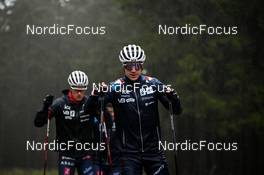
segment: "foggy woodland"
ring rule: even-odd
[[[179,142],[187,140],[196,141],[205,140],[215,142],[238,142],[238,151],[179,151],[178,158],[180,175],[254,175],[263,174],[264,120],[263,100],[264,94],[263,72],[264,68],[263,59],[263,40],[264,24],[263,5],[260,0],[203,0],[199,1],[191,0],[151,0],[48,0],[0,0],[0,100],[0,169],[41,169],[43,164],[43,152],[26,151],[26,140],[44,141],[45,128],[35,128],[33,124],[35,112],[41,108],[42,100],[46,94],[52,94],[57,97],[61,96],[61,90],[68,88],[66,79],[72,70],[81,70],[87,73],[90,82],[88,93],[92,87],[92,82],[104,81],[108,83],[123,75],[122,68],[118,58],[118,54],[124,45],[134,43],[141,46],[146,54],[146,60],[144,68],[147,75],[156,77],[166,84],[171,84],[177,91],[182,101],[183,113],[179,116],[175,116],[176,134]],[[158,34],[158,24],[164,25],[177,26],[188,24],[195,25],[206,24],[212,26],[237,26],[238,34],[234,35],[168,35]],[[63,25],[73,24],[80,26],[105,26],[106,33],[101,35],[31,35],[26,33],[26,25],[49,26],[54,24]],[[162,135],[164,140],[172,141],[169,114],[161,105],[160,112]],[[49,169],[56,168],[56,153],[50,153],[49,160]],[[174,174],[173,157],[171,152],[166,152],[170,170]],[[55,134],[55,126],[53,121],[51,128],[53,139]]]

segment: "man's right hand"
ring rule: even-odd
[[[48,110],[48,109],[51,105],[53,102],[53,100],[54,96],[52,95],[46,95],[46,96],[43,100],[43,110]]]

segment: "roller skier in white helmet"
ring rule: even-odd
[[[43,108],[36,115],[34,122],[36,127],[41,127],[47,124],[47,130],[46,143],[48,139],[49,129],[49,124],[51,119],[55,117],[56,129],[56,137],[57,143],[61,146],[58,150],[58,169],[59,175],[74,175],[76,169],[79,175],[90,175],[95,174],[94,165],[92,160],[94,152],[91,147],[89,148],[83,146],[89,144],[97,144],[93,142],[95,141],[94,136],[96,133],[96,129],[94,126],[94,120],[92,115],[95,111],[95,107],[90,103],[90,99],[85,94],[87,89],[88,83],[88,76],[83,72],[78,70],[71,72],[68,78],[68,81],[70,88],[63,91],[63,96],[58,98],[53,102],[53,96],[49,95],[44,99]],[[44,175],[45,173],[46,163],[44,166]],[[47,156],[45,156],[45,161],[47,161]]]

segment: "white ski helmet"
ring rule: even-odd
[[[143,49],[140,48],[142,47],[135,45],[127,45],[129,46],[124,46],[122,50],[120,51],[119,58],[123,65],[124,64],[131,62],[138,62],[142,64],[143,64],[145,60],[145,56],[146,57]]]
[[[80,90],[87,90],[88,83],[89,83],[87,75],[84,72],[77,70],[75,71],[74,71],[70,74],[68,78],[68,82],[71,88],[71,89]]]

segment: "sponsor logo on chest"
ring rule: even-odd
[[[63,108],[63,114],[65,119],[70,120],[75,119],[73,118],[77,117],[78,112],[76,110],[72,109],[72,107],[65,104]],[[84,113],[84,105],[83,103],[81,110],[80,109],[79,114],[81,117]]]
[[[145,96],[146,95],[153,94],[155,92],[152,87],[153,86],[148,86],[150,87],[142,87],[140,90],[140,96]]]
[[[135,99],[130,97],[131,98],[119,98],[118,101],[120,103],[128,103],[135,102]]]

